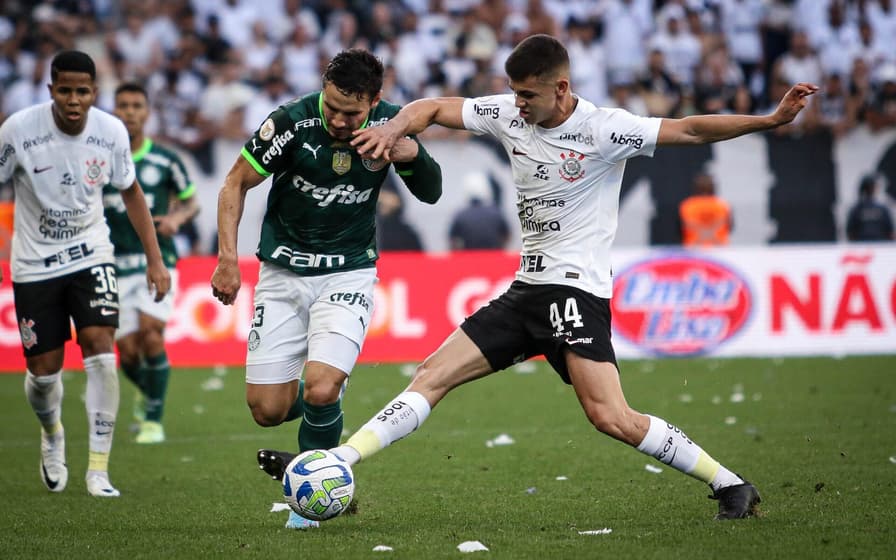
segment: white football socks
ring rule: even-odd
[[[662,419],[648,415],[651,422],[647,433],[641,443],[637,446],[638,450],[657,459],[661,462],[710,485],[714,490],[736,484],[740,484],[744,481],[721,465],[710,456],[698,445],[692,441],[678,428]]]
[[[24,385],[26,396],[42,427],[46,433],[51,435],[58,430],[61,419],[61,408],[64,391],[60,371],[50,375],[37,376],[26,370]]]
[[[348,440],[345,444],[332,450],[337,455],[350,464],[354,464],[399,440],[416,430],[427,418],[431,410],[430,404],[422,394],[414,392],[403,392],[397,396],[355,433]]]
[[[106,353],[92,356],[84,359],[84,365],[87,376],[86,405],[89,427],[89,449],[91,453],[109,454],[111,449],[120,396],[115,353]]]

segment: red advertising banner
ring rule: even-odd
[[[621,249],[614,252],[613,342],[618,357],[625,359],[653,356],[755,356],[896,354],[896,247],[885,245],[814,245],[731,248],[700,251],[653,249]],[[518,266],[518,254],[498,251],[440,254],[390,253],[380,258],[372,319],[360,362],[417,362],[428,356],[463,319],[507,288]],[[254,257],[241,260],[242,288],[234,306],[222,306],[212,295],[209,282],[217,259],[206,257],[181,260],[175,313],[165,332],[170,362],[178,367],[244,364],[258,264]],[[3,263],[4,279],[0,289],[0,371],[23,371],[24,364],[7,263]],[[65,368],[81,369],[80,349],[72,341],[67,345]]]
[[[516,253],[484,252],[480,253],[441,255],[409,253],[389,253],[378,261],[379,281],[375,289],[375,310],[361,357],[362,362],[395,362],[420,360],[436,349],[443,339],[469,314],[506,288],[512,280],[519,258]],[[178,265],[179,283],[175,300],[176,311],[165,330],[169,361],[176,367],[244,364],[254,290],[258,275],[258,261],[253,258],[241,259],[242,287],[233,306],[224,306],[213,297],[209,282],[217,262],[212,256],[182,259]],[[15,312],[8,263],[4,263],[4,280],[0,290],[0,371],[24,371],[24,362]],[[65,368],[81,369],[81,351],[72,340],[66,346]]]

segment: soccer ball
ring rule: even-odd
[[[349,505],[352,499],[354,490],[354,477],[350,465],[329,451],[323,450],[309,450],[298,455],[287,465],[283,479],[283,491],[285,499],[293,511],[304,518],[319,521],[328,520],[342,513]]]

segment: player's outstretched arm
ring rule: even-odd
[[[259,174],[244,157],[239,156],[229,172],[219,192],[217,217],[218,237],[218,263],[211,279],[211,285],[214,296],[227,306],[234,302],[241,286],[241,281],[238,263],[237,240],[238,228],[243,212],[246,194],[249,190],[263,181],[265,177]]]
[[[399,138],[420,133],[432,124],[439,124],[448,128],[463,129],[462,106],[465,99],[457,97],[446,97],[442,98],[426,98],[415,101],[402,108],[395,116],[382,126],[364,128],[354,132],[355,138],[350,142],[359,153],[372,159],[383,157],[389,162],[391,150]]]
[[[121,191],[121,195],[126,208],[129,219],[140,239],[147,258],[147,281],[149,289],[155,294],[155,301],[161,301],[170,289],[170,275],[162,259],[153,220],[148,208],[142,189],[136,179],[131,186]]]
[[[807,83],[798,83],[792,87],[782,99],[775,111],[768,115],[699,115],[676,119],[663,119],[661,125],[658,138],[658,145],[673,145],[704,144],[734,138],[749,133],[771,129],[791,122],[808,103],[808,98],[818,90],[817,86]]]

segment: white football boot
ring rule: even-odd
[[[49,436],[42,428],[41,433],[41,449],[40,472],[42,481],[51,492],[61,492],[66,488],[68,477],[68,471],[65,459],[65,441],[64,430],[61,425],[55,434]]]

